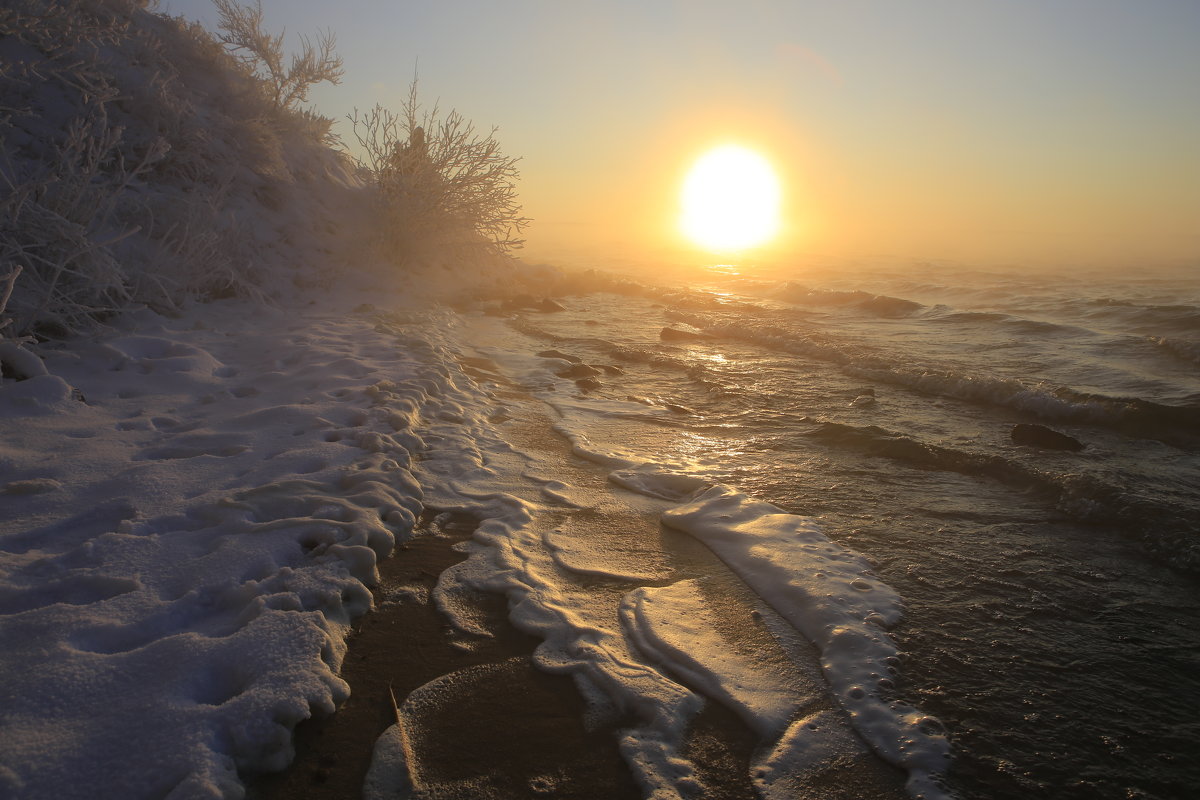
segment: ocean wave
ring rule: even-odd
[[[981,455],[931,444],[875,426],[857,426],[827,421],[821,422],[809,420],[814,426],[804,432],[805,436],[827,445],[855,450],[868,455],[891,458],[922,468],[956,472],[973,476],[989,477],[1018,488],[1039,490],[1048,493],[1056,493],[1058,488],[1051,476],[999,455]]]
[[[943,368],[933,368],[898,360],[894,354],[866,349],[808,331],[789,330],[770,320],[716,318],[674,311],[670,316],[712,334],[737,339],[837,364],[849,375],[908,388],[926,394],[1009,408],[1048,421],[1105,427],[1135,437],[1157,439],[1189,448],[1200,442],[1200,406],[1174,406],[1135,397],[1117,397],[1080,391],[1058,385]]]
[[[1166,337],[1148,337],[1151,342],[1170,355],[1189,364],[1200,364],[1200,341],[1177,339]]]
[[[959,324],[974,324],[1000,322],[1011,319],[1010,315],[999,312],[987,312],[958,310],[949,306],[939,304],[929,309],[925,318],[932,321]]]
[[[1010,317],[1000,323],[1007,332],[1030,336],[1092,335],[1093,332],[1083,328],[1042,320],[1038,320],[1015,317]]]
[[[1065,335],[1073,336],[1082,335],[1094,335],[1093,331],[1080,327],[1047,320],[1025,318],[1002,312],[962,310],[940,304],[930,308],[922,315],[923,319],[936,323],[977,326],[996,325],[1003,334],[1010,336],[1014,334],[1041,337]]]
[[[884,295],[875,295],[861,290],[843,291],[816,289],[789,282],[776,293],[776,298],[797,304],[842,307],[852,307],[880,317],[899,317],[908,316],[918,312],[926,307],[922,304],[912,300]]]
[[[1200,331],[1200,307],[1190,304],[1142,305],[1131,302],[1105,299],[1101,301],[1089,301],[1086,316],[1093,318],[1100,318],[1118,322],[1132,329],[1150,333],[1165,333],[1186,334]]]
[[[686,373],[695,367],[694,362],[654,348],[615,344],[610,342],[603,350],[606,354],[617,360],[633,363],[644,364],[657,368]]]
[[[1141,540],[1150,550],[1177,567],[1200,572],[1200,531],[1196,521],[1196,509],[1162,497],[1146,497],[1135,488],[1116,484],[1099,476],[1080,471],[1056,472],[1048,468],[1036,467],[999,454],[974,453],[929,443],[875,426],[856,426],[835,422],[809,420],[811,427],[802,433],[807,437],[828,446],[891,459],[922,469],[938,470],[991,479],[1017,489],[1033,492],[1058,511],[1082,522],[1115,526]]]
[[[1115,298],[1103,297],[1105,298],[1095,298],[1087,301],[1087,305],[1102,307],[1133,307],[1137,305],[1133,301]]]

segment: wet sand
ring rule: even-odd
[[[619,754],[613,730],[588,731],[583,729],[584,705],[570,678],[539,672],[529,658],[539,641],[508,625],[504,597],[480,594],[479,601],[494,637],[474,637],[468,648],[427,599],[439,573],[464,557],[452,545],[469,537],[476,521],[464,515],[424,516],[419,526],[417,536],[380,565],[381,583],[375,591],[377,610],[357,621],[341,674],[351,687],[352,696],[333,716],[304,722],[295,731],[296,758],[287,772],[261,776],[250,786],[249,797],[264,800],[304,797],[316,800],[359,798],[376,738],[396,720],[391,695],[400,703],[411,691],[441,676],[454,675],[433,729],[422,731],[421,767],[424,778],[439,787],[436,797],[526,797],[542,786],[553,785],[553,797],[641,798]]]

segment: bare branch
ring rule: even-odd
[[[278,108],[293,109],[305,101],[313,85],[324,82],[339,84],[344,73],[342,58],[335,53],[336,37],[330,30],[319,32],[315,46],[309,38],[301,36],[301,53],[292,55],[288,67],[284,67],[283,32],[273,37],[263,30],[264,16],[260,0],[252,6],[244,6],[234,0],[213,0],[219,15],[217,38],[249,69],[266,85]]]
[[[530,222],[521,215],[516,190],[518,158],[504,156],[495,137],[495,127],[484,136],[456,110],[442,116],[437,105],[423,112],[414,79],[399,115],[378,106],[362,115],[356,110],[350,117],[355,137],[366,155],[365,168],[372,174],[388,212],[387,248],[402,255],[419,246],[475,247],[502,255],[524,244],[519,234]]]

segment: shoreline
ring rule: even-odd
[[[507,796],[546,793],[556,797],[642,798],[617,750],[617,740],[610,729],[584,730],[584,703],[570,678],[538,671],[529,659],[539,640],[518,631],[507,622],[504,597],[495,594],[479,595],[480,607],[492,637],[464,636],[453,630],[428,599],[440,572],[465,558],[454,546],[470,537],[478,522],[466,513],[440,514],[424,513],[412,539],[379,564],[380,584],[375,588],[376,608],[355,622],[340,676],[350,684],[352,695],[333,715],[303,721],[295,730],[296,757],[286,771],[253,777],[246,783],[249,800],[283,800],[300,796],[317,800],[360,797],[376,739],[396,718],[389,688],[398,704],[419,687],[448,675],[464,676],[461,702],[448,702],[434,736],[457,739],[457,746],[432,763],[423,759],[421,768],[440,779],[434,796],[454,796],[456,783],[465,796],[490,796],[505,789]],[[534,783],[540,778],[554,789],[539,791]]]

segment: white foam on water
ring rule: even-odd
[[[598,547],[585,522],[581,530],[565,530],[558,528],[543,533],[543,541],[555,562],[565,570],[581,575],[599,577],[632,582],[650,582],[659,581],[669,577],[669,572],[660,565],[642,558],[640,552],[616,552],[603,548],[604,538]]]
[[[649,496],[678,502],[687,498],[699,490],[710,485],[708,481],[688,475],[665,471],[659,468],[641,464],[638,468],[613,470],[608,476],[609,481],[628,490]]]
[[[882,695],[897,662],[897,648],[884,629],[898,622],[903,608],[899,596],[871,574],[869,561],[827,539],[813,520],[793,515],[725,486],[715,486],[698,493],[691,502],[663,513],[663,524],[688,533],[705,543],[743,580],[819,649],[823,668],[832,692],[850,715],[854,727],[882,758],[909,771],[909,791],[914,797],[937,798],[949,796],[938,787],[934,777],[947,767],[950,747],[937,721],[913,708],[885,700]]]
[[[721,638],[713,635],[718,625],[701,594],[696,580],[687,580],[663,587],[643,587],[628,594],[621,609],[625,628],[639,649],[683,677],[687,684],[730,707],[763,739],[772,741],[780,736],[799,707],[812,698],[797,690],[767,665],[740,653]]]

